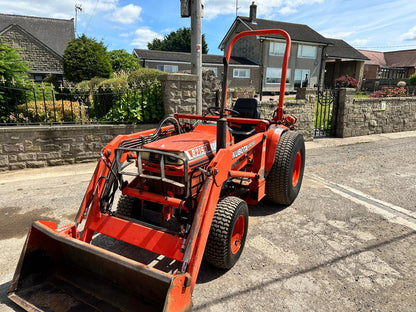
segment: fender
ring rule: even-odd
[[[265,176],[267,176],[274,162],[275,158],[276,148],[283,132],[287,131],[288,129],[287,127],[280,125],[274,125],[270,126],[266,133],[267,137],[266,146],[266,151],[267,151],[265,163]]]

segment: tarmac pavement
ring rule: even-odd
[[[410,311],[416,311],[416,207],[416,131],[340,139],[332,138],[320,139],[306,143],[306,163],[304,180],[299,196],[290,207],[277,206],[266,200],[256,206],[250,206],[249,231],[245,248],[238,263],[229,271],[220,271],[203,262],[193,294],[193,311]],[[5,297],[27,233],[33,220],[52,220],[63,226],[73,220],[95,167],[93,163],[0,173],[0,311],[23,311]]]

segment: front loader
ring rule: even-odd
[[[237,262],[242,252],[248,231],[248,205],[255,205],[266,196],[277,204],[290,205],[297,197],[302,181],[305,158],[304,138],[295,131],[296,116],[283,117],[283,104],[286,83],[281,83],[278,107],[271,119],[260,119],[256,99],[238,99],[232,109],[226,108],[227,90],[227,71],[233,45],[242,37],[274,35],[286,40],[286,50],[283,58],[281,81],[285,82],[291,42],[288,34],[282,29],[242,31],[230,42],[224,61],[224,75],[221,107],[211,107],[207,115],[176,114],[163,120],[156,129],[117,137],[101,150],[101,156],[82,202],[74,223],[58,228],[55,223],[46,221],[33,222],[7,296],[27,311],[186,311],[191,309],[191,294],[196,282],[202,259],[221,269],[229,269]],[[132,245],[135,250],[145,251],[152,261],[144,261],[97,246],[94,241],[101,236]]]

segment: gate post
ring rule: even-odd
[[[336,137],[340,137],[341,138],[354,136],[353,129],[348,128],[348,111],[353,109],[354,101],[354,96],[356,89],[354,88],[340,88],[339,93],[337,119]]]

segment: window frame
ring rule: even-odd
[[[250,69],[248,68],[234,68],[233,71],[233,78],[248,79],[250,79],[250,74],[251,76]],[[240,76],[240,71],[246,71],[248,74],[248,76]],[[237,72],[238,74],[235,73]]]
[[[285,42],[281,42],[271,41],[269,47],[269,55],[272,56],[284,56],[285,48],[286,48],[286,44]],[[274,48],[276,45],[281,46],[281,47],[277,49],[279,51],[275,52],[276,49]],[[280,48],[283,48],[281,51]],[[273,46],[273,50],[272,52],[272,48]]]
[[[172,73],[178,72],[179,68],[178,65],[171,65],[166,64],[162,65],[157,65],[157,69],[163,71],[163,72]],[[166,70],[166,68],[170,68],[169,67],[173,69],[174,68],[176,68],[176,71],[170,70],[171,71]]]
[[[276,85],[280,85],[281,83],[282,68],[268,67],[266,68],[265,83],[267,84]],[[286,85],[290,85],[291,83],[291,70],[289,67],[287,70]],[[268,76],[269,72],[269,70],[278,70],[276,71],[280,72],[280,76],[274,77],[270,77]],[[275,79],[279,81],[277,82],[268,82],[268,79]]]
[[[312,59],[316,59],[317,55],[317,46],[311,45],[300,44],[298,45],[297,54],[298,58]],[[304,54],[304,47],[311,48],[315,49],[314,50],[314,54],[313,56],[307,55]]]

